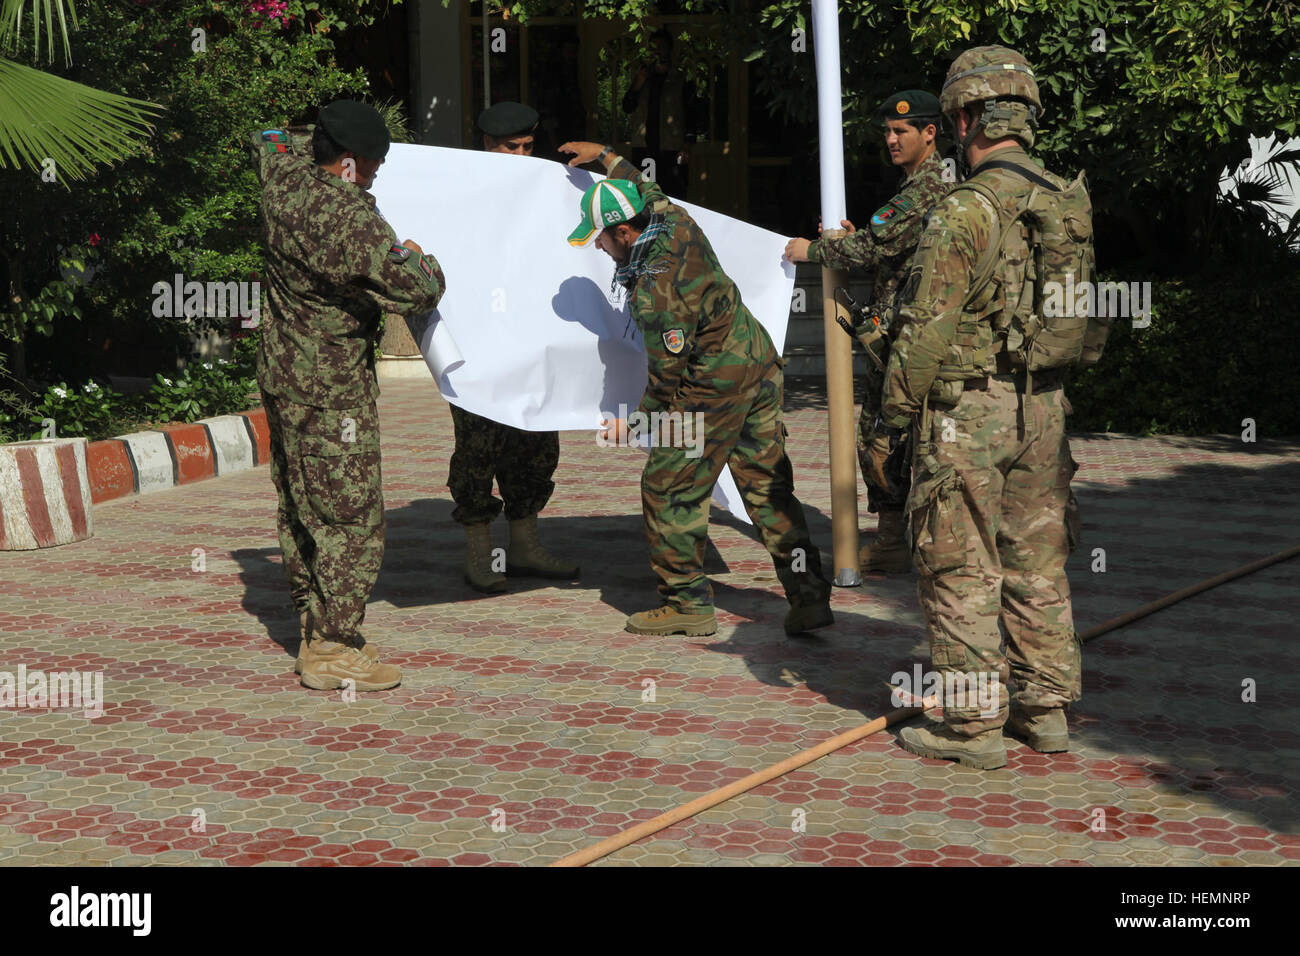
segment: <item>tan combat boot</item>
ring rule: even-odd
[[[296,674],[302,674],[304,666],[311,656],[312,652],[311,643],[319,643],[319,640],[312,642],[308,626],[308,611],[303,611],[300,615],[300,644],[294,669]],[[366,656],[373,660],[377,660],[379,655],[378,648],[373,644],[362,639],[363,643],[361,649]]]
[[[874,571],[899,574],[910,572],[912,568],[910,550],[906,536],[907,517],[904,511],[880,511],[877,533],[873,541],[860,550],[859,560],[861,572]]]
[[[989,770],[1004,766],[1007,762],[1005,745],[1000,728],[989,730],[972,737],[962,736],[942,724],[934,727],[907,727],[900,730],[899,745],[909,752],[926,758],[955,760],[961,765],[978,769]]]
[[[356,691],[376,691],[389,689],[401,683],[401,671],[396,666],[382,663],[369,657],[359,648],[332,641],[317,640],[312,642],[311,652],[302,670],[301,680],[305,686],[318,690],[332,690],[344,687],[344,681],[351,680]]]
[[[493,556],[489,523],[477,523],[464,526],[467,536],[467,547],[465,569],[465,580],[475,590],[485,593],[501,593],[507,590],[506,579],[504,575],[492,569]]]
[[[1006,733],[1024,742],[1033,749],[1041,753],[1056,753],[1069,751],[1069,736],[1064,707],[1049,708],[1018,705],[1013,703],[1004,729]]]
[[[538,518],[536,514],[526,518],[509,521],[509,543],[507,553],[507,576],[532,576],[555,579],[571,580],[579,576],[578,564],[561,560],[545,550],[538,537]]]
[[[666,605],[647,612],[640,612],[629,617],[625,625],[626,631],[636,634],[664,636],[674,634],[683,634],[687,636],[708,636],[716,633],[717,628],[714,610],[710,607],[707,613],[686,614]]]

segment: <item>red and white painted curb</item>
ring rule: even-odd
[[[270,438],[264,409],[260,409],[88,443],[84,438],[52,439],[0,445],[0,550],[27,550],[54,546],[87,539],[93,534],[92,505],[135,494],[142,494],[253,468],[270,461]]]
[[[270,462],[270,438],[264,408],[201,420],[192,424],[167,426],[159,430],[141,432],[91,443],[86,454],[88,465],[91,499],[98,503],[134,494],[143,494],[249,469]]]
[[[82,438],[40,440],[0,445],[0,550],[33,550],[83,540],[93,535],[93,525],[86,439]]]

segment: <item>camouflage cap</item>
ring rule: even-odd
[[[340,100],[331,103],[319,111],[318,124],[326,134],[344,149],[366,159],[383,159],[389,150],[390,137],[382,116],[371,106],[354,100]]]
[[[974,102],[1006,100],[1019,100],[1033,107],[1035,112],[1041,111],[1041,104],[1035,76],[1027,60],[1014,50],[1000,46],[981,46],[965,51],[951,65],[940,94],[940,105],[944,114],[952,113]]]
[[[884,101],[877,111],[877,119],[882,123],[888,120],[899,119],[938,119],[941,115],[939,99],[932,94],[922,90],[906,90],[895,94]]]

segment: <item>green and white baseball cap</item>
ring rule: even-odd
[[[596,183],[587,189],[580,202],[582,218],[579,226],[569,236],[569,244],[580,247],[589,243],[595,235],[603,229],[632,219],[644,209],[645,201],[633,182],[621,179],[606,179]]]

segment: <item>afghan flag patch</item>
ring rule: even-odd
[[[418,260],[420,268],[427,278],[432,282],[434,281],[434,272],[432,267],[425,256],[421,255]]]
[[[871,219],[871,225],[875,229],[885,226],[902,217],[915,208],[915,201],[906,196],[897,196],[874,213]]]
[[[274,129],[263,131],[261,134],[265,150],[270,153],[282,153],[286,152],[288,148],[287,141],[287,134],[284,130]]]

